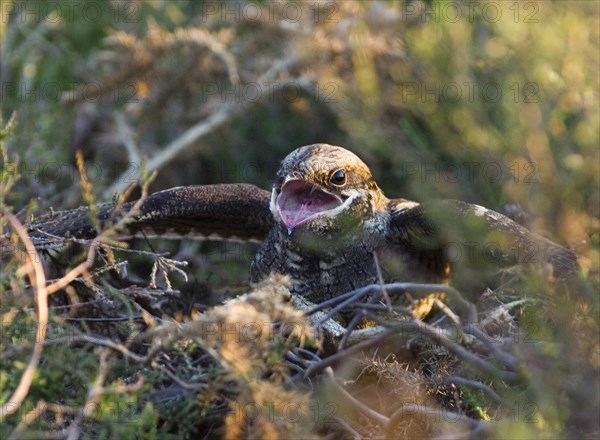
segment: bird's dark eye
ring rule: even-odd
[[[330,178],[331,183],[335,184],[340,186],[345,184],[346,180],[346,175],[344,170],[343,169],[339,169],[332,174]]]

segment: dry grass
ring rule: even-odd
[[[47,10],[32,7],[27,21],[19,13],[20,1],[1,9],[3,117],[15,116],[1,131],[0,195],[2,246],[19,250],[12,257],[2,253],[0,280],[0,436],[16,438],[184,438],[223,436],[231,438],[346,437],[453,437],[544,438],[598,436],[600,349],[598,287],[600,283],[598,119],[598,7],[596,2],[520,2],[518,11],[499,1],[502,18],[490,21],[477,5],[474,19],[449,20],[442,2],[280,2],[255,21],[245,14],[222,16],[223,2],[210,3],[210,14],[196,2],[144,2],[99,2],[103,16],[90,22],[75,6],[73,19],[46,20]],[[370,319],[371,328],[353,327],[345,339],[340,323],[321,328],[289,304],[285,279],[274,279],[261,286],[242,286],[252,252],[206,244],[135,241],[116,244],[107,230],[94,242],[72,243],[60,252],[35,252],[21,228],[33,213],[107,200],[140,177],[143,183],[113,202],[180,184],[244,181],[266,187],[278,161],[294,147],[318,141],[337,143],[361,153],[388,195],[415,199],[454,198],[479,203],[512,216],[536,232],[572,247],[580,257],[580,272],[570,288],[552,286],[547,276],[510,267],[485,291],[465,285],[436,304],[422,321],[400,306],[391,314],[377,287],[346,310]],[[501,100],[479,93],[453,100],[448,86],[476,83],[500,87]],[[40,91],[57,86],[57,100],[36,92],[25,100],[21,85]],[[431,288],[405,283],[401,290],[417,298]],[[422,14],[427,7],[437,7],[438,16]],[[288,19],[295,7],[301,12],[298,21]],[[260,99],[239,91],[261,90]],[[65,2],[54,2],[49,8],[66,8]]]

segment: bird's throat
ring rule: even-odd
[[[297,179],[288,181],[283,185],[276,204],[278,213],[288,230],[288,234],[291,234],[296,227],[313,219],[327,212],[337,208],[343,204],[342,199],[305,180]]]

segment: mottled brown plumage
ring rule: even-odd
[[[495,273],[499,267],[520,263],[550,263],[562,276],[574,273],[577,259],[572,252],[532,233],[506,217],[480,206],[452,200],[440,201],[425,205],[403,199],[388,199],[375,182],[368,167],[354,154],[342,148],[325,144],[316,144],[297,149],[284,159],[273,186],[270,209],[276,222],[252,264],[251,277],[256,281],[273,272],[289,274],[295,281],[293,289],[316,303],[365,285],[378,282],[374,252],[383,267],[385,282],[399,279],[439,283],[447,279],[450,265],[474,268],[462,280],[482,280],[490,269]],[[314,214],[304,207],[305,215],[296,214],[307,204],[324,199],[323,210]],[[341,169],[345,177],[342,182],[334,182]],[[338,197],[337,201],[329,200],[328,195]]]
[[[375,252],[383,265],[386,281],[402,278],[413,281],[441,282],[446,277],[449,264],[471,267],[480,272],[489,266],[496,268],[518,263],[548,264],[560,276],[571,276],[578,266],[573,252],[532,233],[506,217],[480,206],[456,201],[445,201],[422,204],[402,199],[388,199],[379,188],[366,165],[349,150],[325,144],[316,144],[296,149],[284,159],[275,179],[271,194],[252,185],[240,184],[178,187],[152,194],[141,205],[139,212],[121,228],[119,239],[140,233],[171,237],[192,236],[197,238],[250,240],[263,242],[251,268],[251,280],[257,281],[274,272],[290,275],[294,281],[293,290],[316,303],[378,280],[374,257]],[[90,221],[88,208],[45,214],[27,226],[37,248],[56,248],[64,245],[64,237],[91,239],[98,233]],[[98,207],[99,227],[115,223],[134,206],[132,202],[115,207],[109,203]],[[447,253],[448,245],[469,244],[465,249],[480,252],[458,258]],[[482,246],[473,250],[473,244]]]
[[[347,150],[325,144],[316,144],[297,149],[285,158],[277,174],[272,191],[270,209],[276,222],[252,264],[251,277],[255,282],[272,272],[288,273],[294,281],[294,290],[313,301],[320,301],[377,281],[377,275],[373,253],[385,251],[390,245],[389,236],[391,215],[388,208],[389,202],[372,177],[369,168],[355,155]],[[324,198],[326,202],[322,208],[310,208]]]

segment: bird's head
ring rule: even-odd
[[[355,234],[357,228],[373,216],[374,211],[385,205],[385,197],[378,187],[365,163],[353,153],[343,148],[326,144],[314,144],[296,149],[284,159],[275,179],[271,200],[271,210],[277,222],[281,224],[292,237],[309,235],[319,239],[343,239],[346,233]]]

